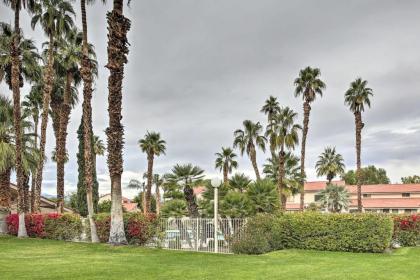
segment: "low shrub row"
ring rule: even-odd
[[[25,214],[25,223],[28,235],[28,236],[41,238],[61,240],[73,240],[79,238],[83,229],[80,216],[72,214],[63,214],[52,213],[48,214]],[[13,235],[17,235],[18,231],[19,218],[17,214],[11,214],[6,219],[9,234]]]
[[[252,254],[260,254],[272,251],[291,248],[330,251],[369,252],[382,252],[390,246],[393,233],[393,222],[391,217],[385,215],[373,214],[325,214],[313,212],[305,212],[301,213],[289,213],[273,215],[262,214],[249,219],[240,236],[233,241],[233,250],[235,253]]]
[[[124,213],[124,225],[126,237],[129,244],[143,245],[151,238],[157,233],[158,225],[158,220],[155,214],[151,214],[145,215],[139,212],[135,213]],[[108,242],[109,235],[110,229],[110,223],[111,219],[110,214],[106,213],[102,213],[95,216],[95,222],[97,229],[97,233],[99,238],[101,242]]]
[[[420,243],[420,214],[414,214],[412,215],[400,215],[394,216],[394,229],[393,238],[394,242],[399,244],[401,246],[415,246]]]

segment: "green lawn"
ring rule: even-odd
[[[289,250],[281,251],[259,256],[233,255],[219,255],[199,253],[169,251],[157,249],[147,249],[133,246],[115,247],[104,244],[87,244],[35,239],[19,239],[10,237],[0,236],[0,279],[154,279],[367,279],[420,279],[420,247],[400,249],[391,254],[366,254]]]

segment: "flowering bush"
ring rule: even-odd
[[[420,214],[415,214],[411,215],[400,215],[394,216],[394,229],[393,240],[402,246],[416,246],[417,243],[420,243]]]
[[[79,237],[82,231],[82,227],[80,218],[78,215],[68,214],[48,213],[50,214],[25,214],[25,223],[28,236],[33,237],[52,239],[69,240]],[[12,214],[6,217],[6,221],[8,229],[8,233],[12,235],[18,235],[19,218],[18,214]]]
[[[157,223],[158,221],[155,214],[151,214],[145,215],[141,213],[124,213],[124,225],[127,241],[131,244],[143,245],[152,237],[153,237],[157,230]],[[110,229],[110,224],[111,220],[109,214],[102,213],[95,216],[95,222],[97,229],[98,238],[99,238],[101,242],[108,242],[109,235]]]

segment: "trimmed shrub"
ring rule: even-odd
[[[124,213],[124,224],[125,232],[127,240],[130,244],[143,245],[151,238],[157,233],[158,225],[158,220],[154,214],[149,214],[146,216],[138,211],[134,213]],[[100,239],[100,242],[108,242],[109,235],[110,229],[110,223],[111,219],[109,214],[102,213],[95,216],[95,221],[97,229],[98,238]]]
[[[420,243],[420,214],[414,214],[412,215],[400,215],[394,216],[394,228],[393,241],[401,246],[415,246]]]
[[[65,240],[72,240],[81,236],[82,230],[82,225],[79,215],[67,214],[50,213],[48,214],[25,214],[25,223],[28,235],[28,236],[32,237]],[[11,214],[5,219],[8,227],[8,233],[12,235],[17,235],[18,229],[18,214]]]
[[[81,236],[83,229],[82,222],[79,216],[70,214],[56,215],[51,215],[49,214],[45,220],[45,237],[49,239],[64,240],[73,240],[78,238]]]
[[[238,238],[234,241],[233,248],[235,253],[258,254],[290,248],[331,251],[370,252],[382,252],[390,246],[393,229],[393,223],[391,218],[385,215],[371,214],[325,214],[313,212],[306,212],[302,213],[288,213],[276,215],[259,215],[250,219]]]

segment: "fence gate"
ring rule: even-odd
[[[149,246],[160,247],[166,249],[191,251],[210,252],[215,252],[215,244],[214,219],[199,218],[169,218],[160,220],[159,232],[153,241]],[[221,219],[218,219],[217,234],[218,253],[232,253],[231,246],[233,238],[240,238],[241,229],[245,223],[247,219],[234,219],[225,218]]]

